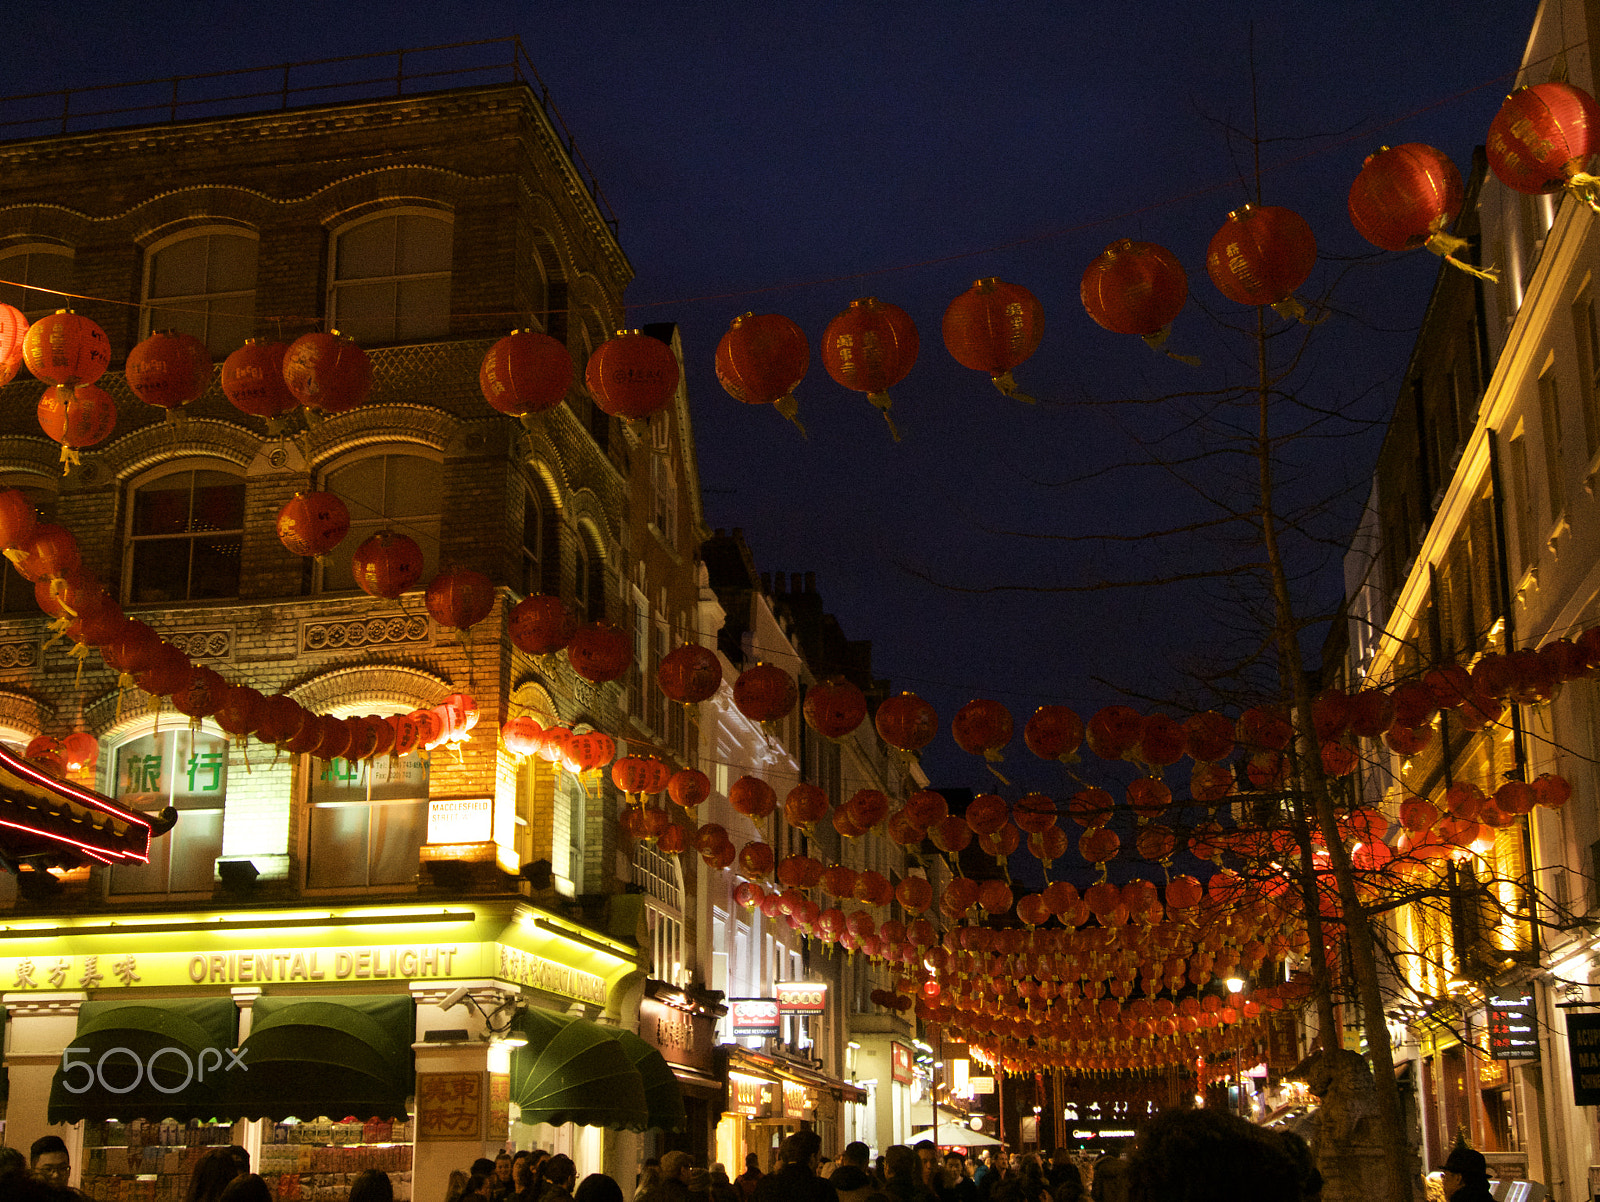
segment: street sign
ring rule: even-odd
[[[1491,1058],[1502,1060],[1526,1060],[1539,1058],[1538,1032],[1533,995],[1520,986],[1499,990],[1489,998],[1487,1006],[1488,1050]]]
[[[1570,1014],[1566,1016],[1575,1106],[1600,1106],[1600,1014]]]

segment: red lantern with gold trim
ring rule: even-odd
[[[356,549],[352,561],[353,574],[359,587],[371,596],[392,600],[415,586],[423,571],[423,554],[417,543],[407,535],[383,530],[369,537]]]
[[[14,378],[23,361],[23,344],[29,324],[23,313],[11,305],[0,303],[0,386],[8,383]]]
[[[1463,205],[1464,191],[1461,178],[1453,162],[1442,151],[1422,143],[1409,143],[1383,148],[1367,158],[1349,193],[1347,205],[1352,224],[1363,238],[1382,249],[1400,251],[1429,244],[1452,224]]]
[[[62,578],[72,575],[80,567],[80,558],[75,538],[71,532],[63,527],[52,523],[38,523],[14,550],[13,563],[25,579],[35,583],[42,579]]]
[[[825,790],[813,784],[803,782],[794,786],[787,795],[784,802],[784,817],[792,825],[806,830],[828,815],[830,807],[829,797]]]
[[[633,660],[633,644],[625,633],[610,623],[596,622],[580,626],[574,633],[566,648],[568,660],[576,674],[592,683],[604,683],[618,679],[626,673]]]
[[[932,741],[938,730],[937,712],[932,705],[911,692],[903,692],[880,703],[875,718],[875,728],[886,743],[902,751],[915,754]]]
[[[38,524],[38,513],[32,503],[20,489],[12,488],[0,491],[0,548],[11,550],[17,549]]]
[[[560,597],[538,594],[526,598],[513,607],[508,616],[509,635],[514,645],[528,654],[538,656],[553,654],[567,647],[578,627],[578,620]]]
[[[746,775],[741,777],[730,786],[728,796],[730,805],[738,812],[752,818],[759,819],[768,816],[775,810],[777,803],[775,791],[768,783],[755,776]]]
[[[858,728],[866,716],[867,706],[865,696],[857,686],[842,677],[835,678],[813,685],[807,690],[803,707],[803,715],[807,725],[825,737],[831,739],[841,739]]]
[[[282,368],[284,383],[296,399],[305,406],[332,415],[350,411],[366,401],[372,385],[372,365],[367,353],[352,340],[334,333],[312,332],[297,338],[285,352]]]
[[[501,741],[508,751],[520,759],[536,754],[540,745],[543,726],[531,716],[523,715],[510,718],[501,727]]]
[[[1008,710],[1000,702],[978,699],[963,705],[952,718],[950,730],[952,738],[963,751],[994,761],[1001,759],[1000,753],[1013,737],[1013,720]]]
[[[110,361],[110,343],[103,329],[90,319],[64,309],[39,319],[29,326],[23,338],[23,362],[35,377],[48,383],[68,385],[92,384],[108,369]]]
[[[751,721],[762,723],[776,722],[792,711],[798,698],[797,688],[793,679],[781,669],[775,666],[759,662],[741,673],[732,686],[732,694],[735,707]]]
[[[948,352],[964,367],[988,373],[1001,394],[1031,403],[1035,399],[1020,391],[1011,372],[1036,352],[1043,337],[1043,306],[1027,288],[992,277],[979,280],[947,306],[942,323],[942,336]]]
[[[486,402],[497,411],[512,416],[541,413],[560,404],[572,387],[574,366],[570,352],[562,342],[539,331],[526,329],[515,331],[497,341],[486,354],[480,367],[479,385]]]
[[[1573,184],[1594,184],[1586,171],[1589,158],[1600,148],[1600,108],[1586,91],[1564,82],[1552,81],[1519,89],[1506,98],[1491,124],[1484,147],[1493,174],[1509,188],[1525,194],[1553,193]]]
[[[611,767],[613,784],[626,795],[646,795],[658,793],[667,787],[673,773],[671,768],[661,761],[650,757],[627,756],[616,759]]]
[[[580,772],[593,771],[611,763],[616,753],[616,742],[606,733],[594,730],[574,735],[566,741],[566,755]]]
[[[484,620],[493,608],[495,599],[495,586],[487,575],[464,567],[453,567],[441,572],[426,587],[424,602],[429,613],[440,626],[460,630],[466,630]]]
[[[810,355],[807,339],[798,325],[784,315],[746,313],[734,319],[718,345],[715,355],[715,370],[718,381],[727,393],[741,403],[756,405],[772,404],[782,416],[799,426],[797,404],[793,391],[808,372]]]
[[[1245,306],[1282,306],[1286,316],[1301,316],[1304,309],[1291,296],[1308,278],[1316,262],[1317,249],[1315,237],[1305,219],[1291,209],[1275,206],[1246,205],[1232,212],[1210,242],[1206,259],[1208,273],[1216,286],[1227,298]]]
[[[677,391],[681,374],[676,356],[667,344],[639,330],[623,330],[601,345],[590,357],[585,369],[585,383],[597,406],[606,413],[629,421],[646,419],[668,407]]]
[[[1069,707],[1057,705],[1040,706],[1026,723],[1023,734],[1024,742],[1028,749],[1039,758],[1070,763],[1075,761],[1084,736],[1084,727],[1081,718]]]
[[[1123,239],[1110,244],[1086,269],[1080,285],[1080,298],[1087,312],[1096,323],[1109,331],[1159,341],[1187,301],[1187,276],[1176,256],[1159,244]]]
[[[920,342],[915,324],[905,309],[870,296],[852,301],[849,307],[829,323],[822,338],[821,353],[825,369],[836,382],[851,390],[866,393],[870,403],[881,410],[896,441],[900,437],[888,412],[892,403],[887,390],[904,379],[916,362]]]
[[[669,700],[682,704],[697,704],[713,697],[721,686],[723,678],[721,664],[715,652],[696,643],[689,643],[675,649],[662,658],[657,669],[657,682],[662,692]]]
[[[290,345],[279,342],[264,342],[251,339],[224,359],[221,372],[221,388],[228,401],[242,413],[267,419],[271,431],[277,424],[277,420],[301,403],[284,381],[283,364]]]
[[[62,445],[60,457],[65,472],[80,461],[77,450],[98,444],[114,432],[117,416],[116,404],[107,392],[94,385],[65,386],[57,385],[46,388],[37,406],[37,419],[45,434]]]
[[[685,768],[674,773],[668,780],[667,791],[670,798],[674,803],[686,809],[692,809],[705,801],[711,793],[711,782],[706,774],[694,768]]]
[[[212,373],[212,360],[205,344],[193,335],[176,331],[156,331],[129,350],[125,366],[126,379],[130,389],[143,402],[172,412],[199,398],[210,385]]]
[[[295,494],[280,510],[276,519],[276,531],[281,543],[291,554],[319,558],[329,553],[345,538],[350,528],[350,519],[347,507],[336,494],[325,492]]]

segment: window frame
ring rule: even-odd
[[[327,460],[315,470],[318,489],[339,493],[332,481],[335,475],[369,459],[412,458],[427,460],[440,466],[441,474],[438,508],[434,513],[397,518],[386,515],[375,517],[350,509],[350,532],[341,543],[340,550],[348,549],[351,555],[369,537],[387,528],[406,534],[417,542],[423,553],[423,572],[417,587],[424,587],[438,570],[440,564],[444,514],[443,470],[446,462],[442,452],[426,443],[390,442],[357,447]],[[313,592],[318,595],[347,596],[359,594],[359,587],[353,582],[345,588],[330,588],[327,582],[329,565],[326,559],[315,564]],[[387,493],[387,464],[383,491]],[[351,498],[338,493],[348,503]]]
[[[38,241],[14,244],[0,249],[0,278],[8,278],[15,269],[5,267],[6,261],[14,259],[27,259],[36,254],[68,259],[67,281],[71,282],[76,257],[75,248],[58,243]],[[40,307],[29,307],[25,304],[18,307],[30,323],[59,309],[69,307],[69,297],[50,292],[54,299],[51,303]],[[25,269],[24,280],[20,286],[23,292],[21,299],[26,303],[28,291],[32,290],[25,277],[29,274]]]
[[[242,550],[248,503],[248,476],[243,468],[229,460],[204,458],[182,458],[158,466],[129,480],[124,495],[124,512],[119,526],[124,542],[118,595],[123,606],[140,605],[167,607],[217,605],[239,601],[242,582]],[[235,477],[240,489],[240,526],[235,530],[198,531],[188,530],[178,534],[138,535],[134,533],[137,493],[161,481],[187,472],[191,476],[203,470]],[[190,545],[185,593],[182,598],[147,601],[134,600],[134,580],[136,549],[140,542],[187,540]],[[193,587],[194,559],[194,543],[204,536],[238,535],[241,552],[240,573],[232,593],[226,596],[196,598],[189,595]],[[191,477],[189,521],[193,520],[194,485]]]
[[[251,227],[221,223],[187,227],[145,246],[140,298],[139,330],[141,339],[158,329],[168,328],[155,324],[156,309],[179,307],[188,304],[206,303],[205,342],[213,357],[218,362],[244,342],[211,348],[212,303],[237,299],[248,299],[247,312],[224,312],[218,315],[229,318],[249,319],[250,329],[245,338],[253,336],[255,321],[255,299],[258,289],[260,262],[260,232]],[[155,279],[155,260],[158,255],[184,242],[218,236],[236,237],[252,242],[256,252],[256,269],[250,288],[152,297],[151,292]],[[210,253],[207,247],[207,263],[209,272]]]
[[[379,208],[341,222],[329,230],[327,274],[325,284],[325,310],[334,329],[354,337],[364,345],[402,345],[450,337],[453,313],[451,302],[455,262],[454,255],[455,214],[453,210],[420,205],[398,205]],[[409,217],[419,217],[443,223],[448,229],[449,265],[444,271],[405,273],[344,279],[339,277],[341,240],[359,228],[381,220],[398,220]],[[348,328],[348,321],[341,321],[339,313],[339,290],[341,286],[381,284],[392,284],[395,288],[395,312],[386,335]],[[398,294],[400,284],[441,279],[446,283],[443,328],[431,333],[401,335],[398,326]]]
[[[170,723],[162,727],[154,716],[140,722],[121,734],[115,742],[102,751],[98,773],[103,778],[96,783],[103,787],[105,796],[116,799],[118,762],[122,749],[137,740],[153,736],[165,738],[197,733],[220,741],[223,749],[221,793],[216,806],[197,804],[187,799],[177,800],[169,793],[163,805],[170,804],[179,812],[178,824],[160,839],[166,840],[166,889],[116,889],[118,867],[134,871],[148,871],[148,866],[108,866],[104,880],[104,895],[109,900],[118,901],[157,897],[204,897],[213,894],[216,881],[216,863],[223,855],[227,806],[228,766],[233,753],[230,737],[210,720],[202,720],[195,730]],[[174,857],[172,851],[174,837],[183,826],[185,814],[215,814],[218,825],[215,838],[216,854],[213,858],[209,886],[200,890],[174,890],[172,886]],[[164,807],[142,810],[129,804],[136,812],[154,814]]]

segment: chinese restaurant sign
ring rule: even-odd
[[[891,1077],[894,1082],[909,1084],[913,1080],[911,1050],[907,1045],[892,1041],[891,1046]]]
[[[1533,996],[1521,988],[1501,989],[1489,998],[1487,1006],[1488,1047],[1491,1058],[1500,1060],[1537,1059],[1539,1055],[1538,1035]]]
[[[735,1037],[778,1036],[781,1032],[781,1019],[778,1002],[772,999],[760,998],[734,998],[729,1001],[732,1030]]]
[[[827,984],[791,982],[776,984],[776,999],[779,1013],[785,1015],[820,1015],[826,1010]]]

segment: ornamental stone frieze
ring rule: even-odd
[[[181,631],[163,632],[166,640],[193,660],[218,660],[231,658],[234,641],[234,630],[230,627]]]
[[[303,654],[334,654],[365,648],[424,645],[432,642],[430,621],[425,614],[400,614],[377,617],[361,617],[303,620],[300,625],[299,648]]]
[[[0,642],[0,672],[28,670],[36,667],[40,659],[40,650],[38,640],[15,640]]]

